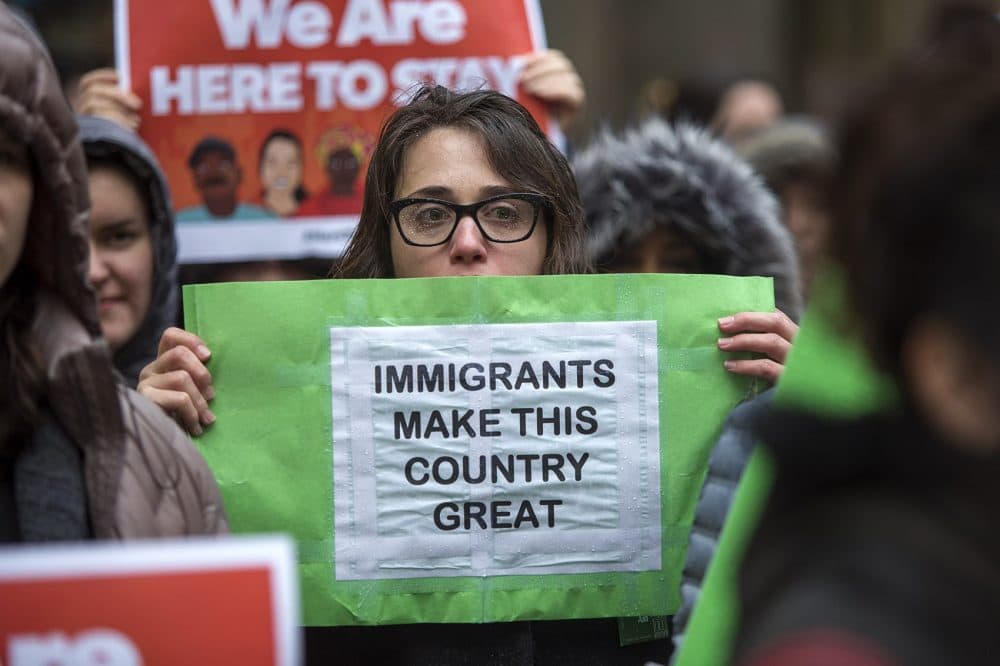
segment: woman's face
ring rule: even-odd
[[[0,285],[4,284],[17,264],[23,249],[33,196],[33,183],[30,172],[27,150],[25,146],[15,142],[0,131]]]
[[[508,181],[496,173],[490,165],[481,138],[471,131],[453,128],[439,128],[431,131],[411,145],[404,155],[403,166],[396,186],[395,199],[422,197],[435,198],[461,204],[469,204],[515,189]],[[421,277],[483,275],[535,275],[541,272],[547,246],[547,228],[543,219],[539,219],[531,236],[518,243],[494,243],[484,238],[474,220],[468,216],[461,219],[450,240],[445,244],[429,247],[412,246],[403,241],[394,222],[390,221],[391,234],[390,247],[396,277]]]
[[[151,301],[153,274],[153,251],[148,214],[140,193],[126,175],[115,168],[97,167],[89,171],[89,181],[91,202],[90,253],[89,277],[98,298],[98,310],[102,331],[112,350],[117,351],[134,336],[147,314]]]
[[[260,167],[260,177],[262,186],[265,190],[284,191],[292,192],[302,183],[302,172],[303,168],[301,150],[295,142],[286,138],[278,137],[270,140],[264,150]]]

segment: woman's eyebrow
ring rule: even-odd
[[[456,199],[454,189],[441,185],[431,185],[419,189],[407,194],[404,198],[424,197],[437,198],[452,201]],[[516,188],[506,185],[488,185],[479,189],[478,193],[478,197],[482,199],[518,191]]]
[[[484,187],[479,190],[479,196],[482,198],[487,198],[500,195],[507,194],[519,191],[518,189],[507,185],[493,185]]]
[[[425,197],[447,199],[452,195],[453,191],[448,187],[436,185],[424,187],[407,194],[404,198]]]
[[[126,230],[138,224],[139,220],[135,218],[122,218],[108,224],[95,228],[99,233],[112,232]]]

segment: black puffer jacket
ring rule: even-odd
[[[807,414],[773,414],[761,437],[773,454],[777,472],[774,488],[743,562],[740,587],[743,621],[735,652],[739,663],[769,663],[765,655],[782,655],[809,646],[815,636],[823,636],[842,650],[881,655],[882,663],[921,666],[943,664],[996,664],[1000,651],[1000,533],[996,528],[996,509],[1000,504],[1000,454],[970,456],[930,435],[913,414],[881,415],[854,421],[830,421]]]

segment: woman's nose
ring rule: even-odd
[[[485,261],[487,253],[487,243],[474,220],[470,215],[460,219],[450,242],[450,257],[453,262],[460,263],[473,263],[481,261]]]
[[[102,258],[100,253],[93,242],[90,243],[88,278],[90,282],[95,286],[106,280],[109,274],[106,264]]]

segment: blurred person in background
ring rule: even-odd
[[[706,72],[682,78],[678,81],[655,79],[645,86],[643,105],[654,114],[667,118],[673,123],[686,122],[707,128],[735,146],[745,137],[774,123],[784,115],[784,104],[781,94],[775,85],[763,78],[746,74],[738,75],[730,73]]]
[[[754,79],[743,79],[732,84],[724,92],[713,117],[711,126],[719,135],[732,144],[736,145],[747,136],[759,130],[770,126],[784,115],[784,107],[781,96],[774,86],[766,81]]]
[[[90,220],[90,261],[89,278],[98,299],[98,313],[103,335],[112,351],[115,365],[130,387],[136,387],[140,370],[155,357],[159,339],[165,329],[177,323],[179,299],[173,212],[166,181],[153,154],[136,134],[108,120],[87,116],[78,116],[79,131],[87,163],[91,207]]]
[[[797,330],[796,321],[801,313],[797,261],[790,235],[778,219],[778,203],[745,162],[720,140],[698,126],[682,121],[674,127],[655,116],[617,137],[606,130],[574,159],[574,167],[588,224],[588,249],[599,271],[611,272],[706,273],[740,276],[773,276],[777,312],[738,315],[733,322],[721,323],[720,349],[758,352],[761,358],[725,362],[728,369],[772,382],[777,381]],[[672,625],[676,645],[679,641],[700,591],[701,581],[712,557],[738,480],[755,445],[749,426],[768,409],[772,391],[767,391],[732,410],[722,427],[720,437],[711,454],[704,485],[696,507],[681,588],[682,604]]]
[[[827,190],[835,158],[833,144],[825,128],[818,122],[810,118],[788,116],[747,137],[738,144],[737,151],[759,174],[781,203],[781,217],[784,224],[792,233],[799,259],[799,269],[803,299],[808,295],[820,259],[823,254],[829,226]]]
[[[0,47],[5,55],[0,70],[0,320],[4,343],[0,348],[3,390],[0,394],[0,542],[24,542],[176,536],[225,532],[226,522],[219,492],[209,469],[182,431],[159,409],[116,380],[108,347],[103,339],[93,291],[88,284],[88,198],[86,166],[75,123],[44,46],[27,27],[0,4]]]
[[[831,248],[845,275],[847,313],[831,313],[846,331],[858,329],[869,358],[899,391],[897,405],[865,417],[835,419],[805,412],[785,412],[761,430],[777,469],[771,494],[744,560],[741,575],[742,623],[735,654],[739,664],[861,664],[882,665],[995,664],[1000,653],[1000,536],[995,521],[1000,501],[1000,355],[996,342],[1000,253],[1000,21],[992,10],[954,5],[945,10],[930,40],[864,94],[848,116],[838,145],[840,162],[833,180]]]
[[[769,276],[774,278],[776,307],[796,321],[801,313],[797,264],[791,238],[778,219],[778,203],[750,168],[735,152],[704,129],[683,121],[674,127],[659,118],[651,118],[617,136],[605,130],[572,161],[588,222],[588,250],[598,270],[608,272],[704,273],[740,276]]]

